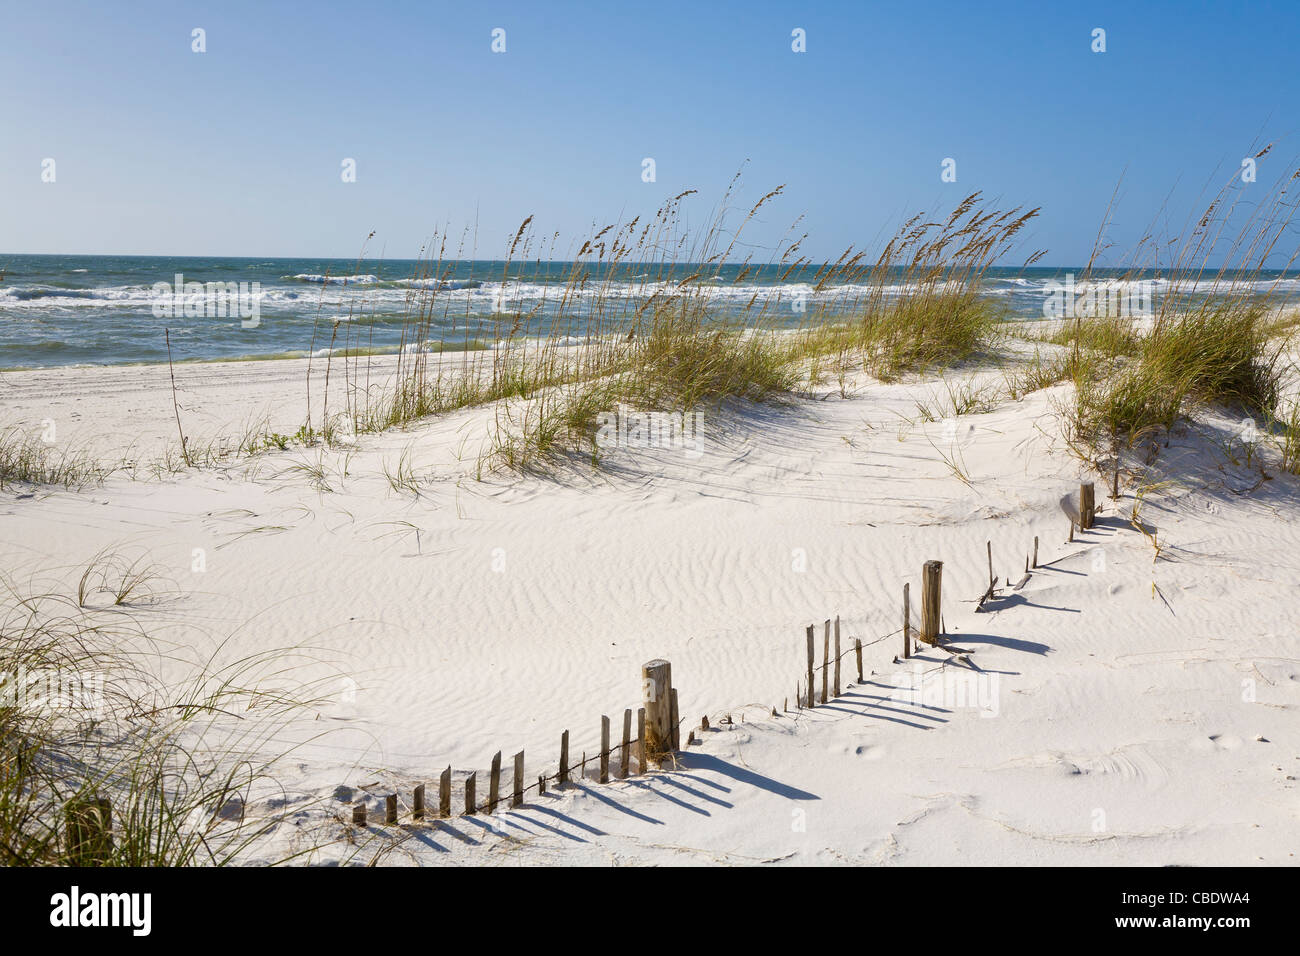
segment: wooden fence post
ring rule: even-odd
[[[425,785],[422,783],[415,787],[413,797],[413,818],[417,820],[423,820],[426,815],[425,796],[426,790]]]
[[[632,713],[631,709],[625,709],[624,715],[619,778],[623,779],[627,778],[629,771],[630,747]]]
[[[108,864],[113,847],[111,803],[109,799],[97,797],[86,800],[74,800],[65,804],[65,818],[66,852],[70,862],[77,866],[95,866]]]
[[[993,571],[993,564],[991,550],[991,539],[987,543],[988,564],[989,572],[989,592],[990,596],[993,592],[995,579]]]
[[[365,827],[367,824],[367,808],[364,800],[354,803],[352,821],[355,826]]]
[[[855,647],[857,670],[857,679],[858,683],[864,683],[862,656],[862,648],[861,639],[855,639]]]
[[[601,742],[599,782],[606,785],[609,780],[610,721],[608,716],[601,716]]]
[[[385,823],[390,825],[397,823],[397,794],[391,794],[386,796],[385,801]]]
[[[841,640],[840,617],[837,615],[835,619],[834,628],[834,645],[835,655],[833,688],[835,698],[841,696]]]
[[[646,717],[645,751],[657,761],[672,750],[671,664],[667,660],[658,659],[645,663],[642,668],[643,689]]]
[[[676,687],[670,687],[670,710],[671,732],[670,737],[673,751],[676,752],[681,749],[680,737],[680,718],[678,702],[678,693]]]
[[[821,690],[822,702],[824,705],[828,699],[828,673],[830,638],[830,620],[826,619],[824,627],[824,640],[822,674],[822,686]]]
[[[644,707],[638,709],[637,715],[638,773],[645,774],[647,770],[646,735],[646,712]]]
[[[814,625],[809,625],[806,632],[807,650],[807,700],[809,709],[815,706],[814,694],[815,646]]]
[[[1034,543],[1032,567],[1036,569],[1038,566],[1038,551],[1039,539],[1037,535],[1034,538]]]
[[[514,757],[512,807],[519,807],[523,805],[524,751],[520,750]]]
[[[569,782],[569,764],[568,760],[569,752],[569,731],[565,730],[562,735],[559,768],[558,783],[562,785]]]
[[[451,766],[449,763],[438,779],[438,817],[451,817]]]
[[[910,658],[911,651],[910,628],[910,582],[904,584],[903,595],[903,658],[906,659]]]
[[[943,561],[931,560],[924,563],[923,570],[922,616],[920,640],[930,644],[936,644],[941,628],[941,582]]]
[[[495,812],[498,803],[501,766],[501,752],[497,751],[492,759],[489,782],[489,796],[487,810],[489,814]]]
[[[1080,530],[1090,530],[1094,525],[1095,502],[1095,488],[1093,482],[1085,482],[1080,484],[1080,505],[1079,509],[1080,525]]]
[[[471,772],[466,780],[465,791],[465,815],[474,815],[476,812],[476,772]]]

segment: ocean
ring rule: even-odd
[[[814,314],[846,313],[866,289],[841,283],[815,292],[816,266],[785,273],[783,267],[701,266],[620,265],[615,273],[594,274],[580,293],[565,297],[572,263],[468,261],[441,264],[434,279],[428,263],[411,260],[362,261],[330,259],[0,255],[0,370],[81,365],[113,365],[167,361],[166,332],[174,361],[299,357],[349,345],[382,353],[404,347],[452,349],[486,344],[513,327],[516,335],[558,335],[580,341],[593,318],[615,322],[656,293],[669,296],[687,276],[698,275],[691,285],[723,322],[765,303],[765,324],[795,328]],[[1003,303],[1010,317],[1030,321],[1044,318],[1048,294],[1081,268],[991,269],[981,291]],[[1292,303],[1300,289],[1300,275],[1269,272],[1254,277],[1254,285]],[[403,343],[405,318],[424,309],[427,320],[420,343]],[[176,296],[178,277],[183,284],[229,283],[223,296],[195,295],[192,285]],[[1149,272],[1137,277],[1155,297],[1167,279]],[[901,277],[896,285],[885,284],[887,295],[905,292]]]

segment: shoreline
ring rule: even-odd
[[[419,353],[431,356],[497,351],[499,347],[490,340],[474,336],[466,346],[463,337],[458,341],[436,340],[440,348],[415,350],[410,347],[392,346],[319,348],[313,353],[308,349],[248,354],[238,356],[189,357],[176,359],[171,363],[178,367],[187,366],[328,360],[332,354],[334,358],[391,358]],[[167,360],[106,363],[76,363],[61,365],[6,366],[0,369],[0,382],[6,375],[70,370],[167,367]],[[1003,318],[999,321],[1008,328],[1030,328],[1048,333],[1054,332],[1076,321],[1094,321],[1093,316],[1075,317],[1023,316]],[[1275,322],[1300,319],[1300,302],[1276,304],[1266,311]],[[549,342],[548,334],[533,336],[520,336],[510,341],[510,347],[524,347]],[[793,335],[805,330],[798,327],[784,328],[763,327],[762,331],[785,335]],[[820,325],[829,326],[852,325],[852,320],[828,315]],[[1140,330],[1152,321],[1153,315],[1125,316]],[[583,347],[575,344],[559,346],[563,348]]]

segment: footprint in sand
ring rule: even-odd
[[[851,755],[874,761],[882,759],[885,755],[886,751],[884,747],[876,744],[869,744],[847,745],[842,744],[829,747],[828,752],[837,755]]]

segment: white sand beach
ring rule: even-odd
[[[1294,626],[1300,570],[1299,479],[1277,469],[1264,445],[1249,463],[1230,450],[1240,422],[1205,414],[1176,431],[1150,467],[1127,455],[1118,498],[1064,443],[1054,405],[1072,385],[1062,384],[946,421],[922,421],[916,406],[943,391],[945,379],[924,376],[887,384],[864,377],[786,402],[735,402],[706,416],[702,456],[671,448],[619,450],[598,470],[580,466],[548,478],[478,472],[477,455],[495,409],[472,408],[337,447],[278,450],[164,477],[121,474],[81,491],[9,487],[1,497],[0,564],[15,581],[72,585],[93,556],[109,551],[156,566],[156,596],[128,613],[202,658],[300,647],[293,667],[338,689],[276,735],[277,744],[312,739],[276,766],[281,795],[260,794],[247,816],[288,815],[249,851],[253,862],[320,840],[314,861],[382,858],[386,863],[778,863],[1084,865],[1294,864],[1300,823],[1300,638]],[[481,797],[491,756],[501,750],[508,794],[514,753],[526,752],[525,783],[556,770],[562,731],[594,775],[602,714],[610,716],[618,742],[624,709],[639,707],[641,664],[667,658],[680,694],[683,747],[676,766],[603,785],[590,778],[495,814],[410,823],[411,790],[452,766],[458,810],[464,773],[477,770]],[[0,419],[32,430],[54,420],[60,441],[144,461],[175,441],[176,426],[166,365],[8,372],[0,383]],[[232,434],[261,416],[288,434],[304,420],[304,361],[177,365],[180,416],[190,435]],[[815,624],[819,664],[824,620],[839,616],[845,648],[863,642],[864,683],[847,655],[841,696],[810,711],[795,709],[807,625]],[[919,603],[921,565],[943,560],[943,618],[956,653],[929,647],[899,663],[903,584]],[[1093,479],[1102,510],[1094,528],[1071,541],[1058,500]],[[949,370],[946,381],[1001,386],[998,368]],[[372,825],[344,836],[353,800],[368,798]],[[381,826],[384,794],[400,797],[403,825]],[[982,608],[989,541],[999,587]],[[1140,494],[1140,520],[1154,527],[1159,549],[1129,519]],[[1040,567],[1019,583],[1037,535]],[[927,683],[919,701],[905,689],[916,673]],[[384,476],[405,470],[407,488]]]

